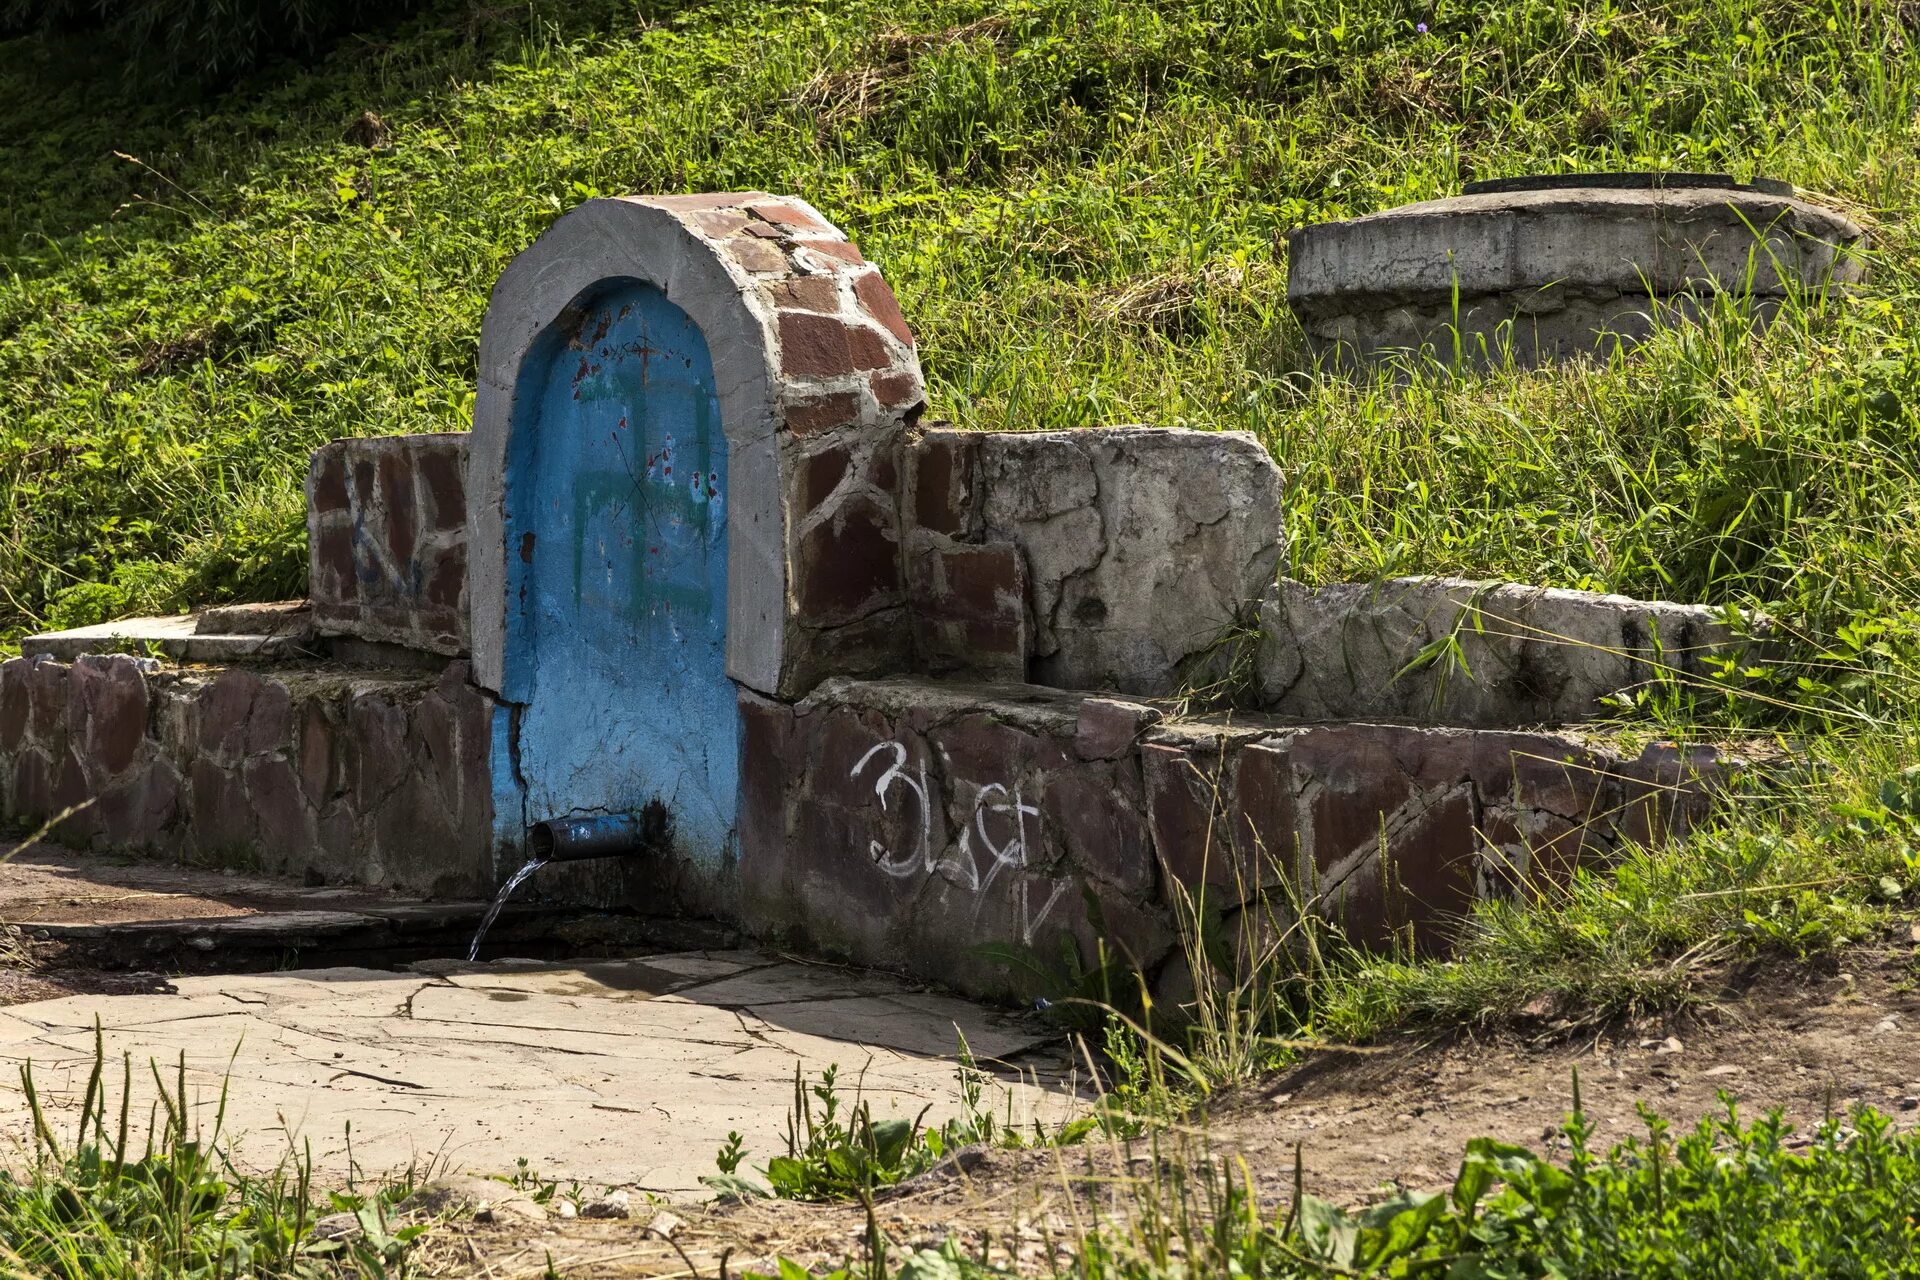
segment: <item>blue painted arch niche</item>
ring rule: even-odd
[[[655,285],[631,280],[605,282],[584,295],[531,347],[517,378],[502,487],[507,591],[501,696],[507,705],[494,754],[497,839],[506,847],[520,847],[529,823],[573,815],[637,812],[655,800],[668,808],[678,855],[711,872],[736,850],[739,721],[735,687],[726,674],[728,460],[710,351],[697,325]]]

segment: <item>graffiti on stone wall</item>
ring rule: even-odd
[[[989,783],[974,785],[975,799],[955,846],[936,850],[932,831],[933,796],[925,760],[910,764],[911,751],[896,739],[876,743],[856,763],[848,776],[857,780],[871,774],[875,798],[884,812],[899,804],[912,804],[919,820],[911,849],[895,849],[878,840],[870,840],[867,852],[872,862],[885,873],[898,879],[937,874],[983,902],[1002,876],[1009,877],[1021,942],[1027,946],[1069,887],[1069,881],[1039,877],[1029,873],[1029,820],[1037,822],[1040,810],[1025,801],[1018,786]]]

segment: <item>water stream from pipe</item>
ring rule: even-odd
[[[511,896],[522,884],[547,863],[546,859],[535,857],[524,864],[501,888],[480,923],[471,943],[468,960],[476,961],[483,937],[496,920]]]

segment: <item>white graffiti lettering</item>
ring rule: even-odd
[[[931,797],[925,760],[909,768],[910,750],[902,743],[890,740],[874,744],[855,765],[848,776],[858,779],[877,761],[885,762],[874,780],[873,789],[882,811],[890,811],[891,800],[902,787],[918,809],[917,849],[897,851],[877,840],[869,840],[869,857],[884,873],[897,878],[940,873],[975,896],[985,895],[1005,873],[1010,873],[1021,941],[1030,946],[1037,928],[1044,922],[1068,888],[1067,880],[1045,880],[1025,872],[1029,862],[1028,819],[1038,819],[1040,810],[1025,801],[1019,789],[992,782],[978,786],[972,809],[953,854],[941,858],[932,847]],[[1040,879],[1046,898],[1034,908],[1033,883]],[[989,826],[990,818],[1002,834],[997,840]],[[983,876],[980,865],[980,852],[988,859]]]

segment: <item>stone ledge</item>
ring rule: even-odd
[[[135,618],[25,637],[21,643],[22,655],[71,661],[85,654],[121,654],[162,657],[178,662],[217,664],[238,661],[297,660],[318,656],[320,645],[309,623],[282,615],[288,629],[277,632],[248,629],[222,633],[211,628],[219,622],[261,625],[257,619],[236,618],[234,609],[210,611],[206,614]]]
[[[1068,950],[1090,967],[1101,950],[1151,974],[1175,952],[1175,922],[1193,898],[1206,897],[1229,926],[1249,910],[1311,910],[1338,920],[1354,938],[1377,947],[1410,938],[1420,950],[1443,953],[1461,917],[1476,900],[1551,892],[1579,866],[1605,864],[1628,842],[1656,844],[1679,838],[1710,816],[1723,789],[1766,750],[1645,743],[1599,732],[1534,732],[1377,723],[1315,724],[1255,713],[1152,720],[1163,708],[1141,703],[1115,717],[1112,699],[1028,685],[902,679],[826,681],[797,706],[746,698],[741,873],[745,925],[829,954],[938,979],[976,994],[1034,995],[1036,976],[1005,958],[1027,953],[1042,970]]]
[[[1619,714],[1602,700],[1666,683],[1712,691],[1714,666],[1765,651],[1768,623],[1727,610],[1587,592],[1441,577],[1408,577],[1314,588],[1287,579],[1261,608],[1256,705],[1262,710],[1309,719],[1386,718],[1479,727],[1568,724]],[[1458,648],[1452,655],[1436,652],[1451,640]]]

